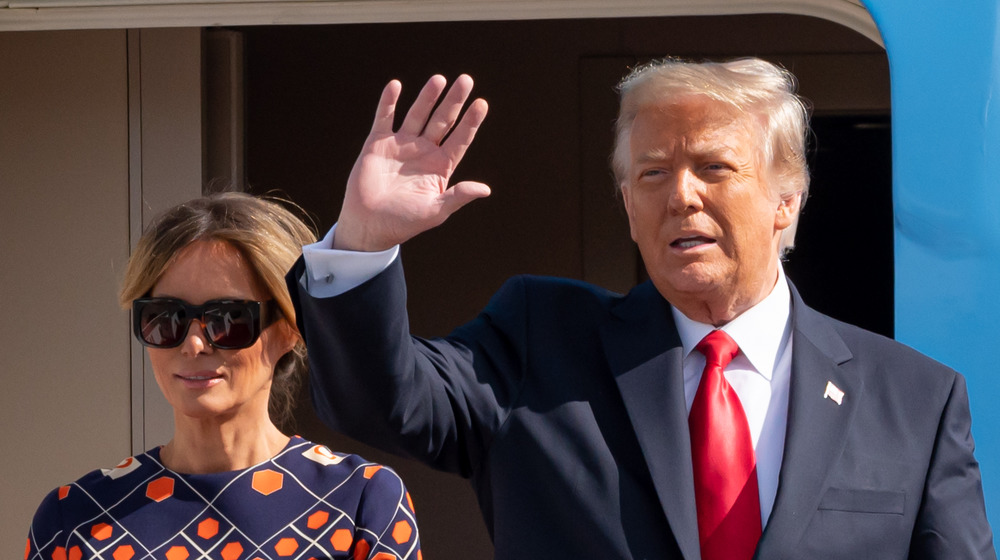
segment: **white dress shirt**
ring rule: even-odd
[[[779,276],[774,289],[766,298],[721,328],[736,341],[741,350],[724,371],[724,375],[737,394],[746,414],[756,458],[762,525],[766,526],[775,499],[786,431],[792,342],[790,315],[791,302],[789,289],[782,269],[779,265]],[[687,410],[690,411],[705,365],[705,356],[694,349],[696,345],[716,327],[694,321],[672,307],[672,312],[684,350],[684,385]]]
[[[791,361],[790,294],[783,270],[779,265],[779,277],[774,289],[767,297],[722,328],[740,346],[740,351],[725,370],[724,375],[737,394],[746,413],[756,457],[761,509],[762,527],[766,525],[776,494],[785,438]],[[322,240],[302,248],[307,273],[300,280],[312,296],[320,298],[337,296],[378,275],[398,257],[399,246],[380,252],[357,252],[332,249],[336,224]],[[715,327],[693,321],[672,307],[672,312],[682,343],[685,355],[683,364],[686,405],[689,413],[705,364],[705,357],[693,348]]]
[[[306,273],[300,281],[311,296],[318,298],[334,297],[350,290],[376,276],[388,267],[398,255],[399,246],[395,246],[385,251],[377,252],[360,252],[333,249],[333,238],[337,227],[335,224],[324,238],[314,243],[303,247],[303,255],[306,269]]]

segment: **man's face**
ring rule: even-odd
[[[621,186],[633,239],[637,244],[652,281],[664,297],[691,319],[718,325],[728,322],[769,294],[777,278],[779,237],[782,230],[790,225],[798,209],[799,196],[783,201],[769,187],[766,173],[759,166],[757,133],[749,117],[722,103],[693,95],[678,102],[645,106],[638,114],[631,129],[629,171]]]

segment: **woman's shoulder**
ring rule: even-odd
[[[408,551],[419,549],[419,533],[416,523],[413,500],[399,475],[389,466],[367,460],[355,454],[337,453],[325,446],[302,440],[300,445],[290,447],[296,451],[294,457],[300,469],[291,471],[297,476],[303,471],[314,473],[321,489],[330,487],[329,493],[323,493],[324,500],[350,511],[356,525],[355,534],[362,550],[376,550],[390,552],[397,557],[405,557]]]
[[[132,492],[136,486],[147,480],[153,474],[164,469],[159,461],[157,448],[138,455],[125,458],[113,467],[94,469],[73,482],[58,487],[51,491],[47,499],[53,499],[58,502],[73,503],[80,501],[88,501],[103,502],[105,498],[115,500],[122,495]],[[109,493],[114,496],[104,496]],[[72,509],[79,507],[74,505]]]
[[[149,481],[150,476],[163,468],[155,458],[156,450],[152,450],[153,456],[150,452],[126,458],[113,467],[93,470],[74,481],[52,489],[41,502],[34,515],[30,529],[28,547],[56,546],[55,542],[65,540],[72,533],[91,520],[99,519],[111,504],[117,503],[135,491],[137,487]],[[100,533],[104,525],[92,523],[91,532]]]
[[[315,443],[296,436],[280,455],[271,460],[274,465],[287,470],[297,476],[305,476],[318,482],[333,483],[355,481],[362,485],[367,484],[363,481],[371,481],[379,471],[385,471],[379,478],[389,475],[398,479],[398,475],[389,467],[366,459],[356,454],[337,452],[324,445]]]

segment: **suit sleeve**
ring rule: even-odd
[[[313,298],[298,280],[305,268],[301,259],[286,277],[297,313],[296,319],[309,351],[311,389],[314,406],[320,418],[333,429],[390,452],[406,454],[439,469],[470,477],[481,463],[494,435],[506,418],[520,382],[522,344],[516,327],[525,306],[516,282],[507,284],[479,317],[444,339],[426,340],[410,336],[406,306],[406,291],[401,262],[397,260],[378,276],[341,295],[330,298]]]
[[[974,445],[971,433],[971,418],[967,391],[964,378],[956,374],[950,395],[943,410],[911,544],[910,559],[926,560],[996,559],[991,530],[987,521],[978,463],[973,455]]]

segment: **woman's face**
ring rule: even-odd
[[[174,410],[175,418],[182,416],[204,419],[226,420],[241,415],[267,415],[267,406],[273,372],[276,361],[295,346],[296,338],[283,319],[264,329],[257,341],[250,347],[232,350],[217,349],[208,344],[201,326],[197,321],[191,321],[183,344],[174,348],[147,348],[156,380],[161,390]],[[214,240],[193,242],[178,253],[174,261],[164,272],[151,291],[151,297],[174,297],[196,305],[215,299],[231,299],[264,301],[272,298],[259,284],[253,271],[240,252],[226,242]]]

